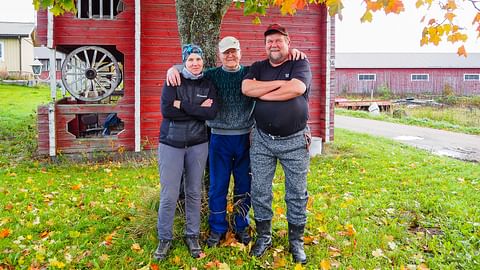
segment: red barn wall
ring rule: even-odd
[[[399,69],[372,69],[364,68],[360,69],[342,68],[336,69],[337,83],[337,94],[348,93],[354,93],[358,94],[362,93],[369,94],[371,90],[376,90],[381,87],[388,87],[393,93],[398,95],[415,94],[428,94],[441,95],[446,88],[451,87],[457,95],[476,95],[480,94],[480,81],[463,81],[464,74],[480,74],[480,68],[456,69]],[[358,81],[358,74],[376,74],[376,81]],[[411,81],[411,74],[429,74],[429,81]]]
[[[263,17],[260,25],[251,24],[253,17],[245,17],[242,10],[231,7],[224,18],[221,30],[221,37],[228,35],[236,36],[241,41],[242,51],[242,64],[249,65],[255,61],[265,59],[263,32],[270,23],[280,23],[288,28],[292,41],[292,47],[303,51],[307,54],[312,66],[313,79],[310,97],[310,124],[314,135],[325,139],[326,115],[326,53],[326,22],[330,19],[324,6],[311,6],[298,12],[296,16],[281,16],[278,10],[272,9],[267,17]],[[143,148],[150,149],[157,147],[161,120],[160,103],[161,91],[167,69],[173,64],[181,63],[181,51],[176,19],[175,4],[173,0],[142,0],[141,5],[141,138]],[[100,20],[78,19],[70,14],[54,18],[54,42],[57,49],[72,50],[77,47],[86,45],[115,46],[117,50],[124,54],[124,75],[125,93],[118,105],[121,110],[119,117],[125,122],[125,131],[119,135],[118,145],[127,150],[134,150],[134,15],[134,0],[125,0],[125,11],[119,14],[115,20]],[[46,44],[46,33],[47,17],[45,11],[39,11],[38,16],[37,39],[40,44]],[[330,139],[333,139],[333,109],[330,112]],[[69,142],[57,142],[59,147],[69,146]],[[330,104],[333,108],[333,97]],[[61,137],[68,139],[68,135]]]

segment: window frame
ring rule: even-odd
[[[372,73],[359,73],[361,74],[357,74],[357,81],[376,81],[376,74]],[[373,79],[361,79],[361,76],[373,76]]]
[[[464,73],[463,76],[463,81],[480,81],[480,74],[478,73]],[[476,76],[479,78],[475,79],[469,79],[465,78],[468,76]]]
[[[411,73],[410,76],[410,80],[413,82],[430,81],[430,75],[425,73]],[[426,79],[414,79],[414,76],[426,76]]]
[[[5,45],[4,41],[0,41],[0,61],[3,61],[1,62],[5,61]]]

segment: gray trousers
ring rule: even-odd
[[[271,220],[273,216],[272,205],[273,194],[272,189],[272,183],[277,163],[279,160],[285,174],[285,199],[287,206],[287,221],[294,224],[306,224],[306,207],[308,199],[307,186],[306,179],[310,160],[305,135],[310,130],[306,129],[285,137],[281,137],[271,136],[255,128],[252,132],[252,144],[250,149],[251,167],[253,177],[251,189],[253,210],[255,219],[260,221]]]
[[[182,173],[185,172],[185,204],[186,222],[185,235],[191,235],[198,236],[200,232],[200,219],[202,186],[202,181],[208,153],[208,143],[205,143],[184,148],[176,148],[163,144],[159,144],[158,151],[158,159],[161,189],[160,194],[160,205],[158,211],[157,233],[160,240],[173,240],[173,225],[176,205],[179,195]]]

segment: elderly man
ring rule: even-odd
[[[250,67],[240,64],[241,57],[240,42],[232,36],[226,36],[219,43],[219,57],[223,66],[207,69],[204,73],[206,78],[212,81],[217,89],[217,102],[219,110],[215,119],[206,122],[211,129],[209,152],[210,185],[208,194],[210,215],[209,216],[210,234],[205,243],[210,247],[217,246],[225,235],[229,228],[226,216],[227,212],[227,198],[231,173],[234,180],[233,199],[235,207],[233,225],[237,240],[246,245],[251,241],[248,229],[249,223],[249,211],[251,204],[250,189],[251,183],[249,150],[250,146],[249,138],[253,123],[251,115],[253,108],[253,99],[242,94],[241,88],[242,82]],[[167,83],[175,85],[178,83],[177,70],[174,68],[170,68],[167,75]],[[305,55],[294,48],[291,55],[287,50],[287,57],[296,59],[305,57]]]
[[[308,95],[312,77],[308,60],[289,61],[288,56],[290,41],[289,36],[285,28],[278,24],[274,24],[269,26],[264,33],[265,39],[265,47],[268,59],[253,64],[250,69],[242,84],[242,91],[245,95],[255,98],[256,102],[254,113],[256,125],[252,132],[252,143],[250,151],[251,167],[253,176],[251,190],[253,207],[257,233],[257,239],[251,251],[252,256],[262,256],[268,248],[272,247],[271,223],[273,215],[272,206],[272,182],[278,160],[282,166],[285,174],[285,199],[287,206],[288,234],[290,249],[295,262],[306,263],[307,259],[304,250],[303,236],[306,222],[306,206],[308,198],[306,179],[309,165],[309,155],[308,151],[311,136],[307,125],[308,113]]]

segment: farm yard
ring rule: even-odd
[[[308,180],[309,195],[307,232],[305,238],[308,263],[303,266],[294,264],[288,250],[285,212],[283,175],[279,170],[274,180],[274,248],[261,258],[251,258],[248,254],[250,247],[238,243],[229,236],[219,248],[205,249],[205,256],[199,259],[191,258],[182,242],[183,220],[178,218],[175,224],[175,241],[173,251],[165,262],[153,261],[151,255],[156,246],[156,209],[158,205],[159,182],[155,156],[146,155],[141,158],[124,157],[122,161],[116,160],[126,153],[105,154],[99,153],[96,161],[73,159],[60,155],[56,162],[36,154],[36,137],[35,110],[38,104],[48,102],[48,89],[0,85],[0,205],[2,212],[0,227],[0,269],[277,269],[475,269],[480,263],[480,206],[476,203],[480,198],[480,171],[477,164],[435,156],[389,140],[336,129],[334,142],[326,145],[324,155],[312,159]],[[206,237],[208,228],[206,218],[202,224],[202,238]]]

